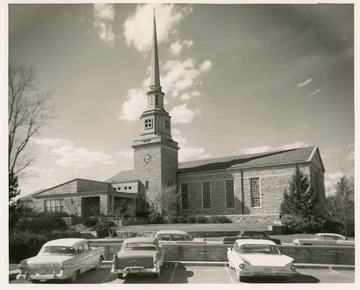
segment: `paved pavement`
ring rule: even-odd
[[[89,271],[79,276],[77,283],[83,284],[96,283],[122,284],[135,283],[228,283],[239,283],[236,278],[235,272],[228,267],[228,263],[224,262],[208,262],[178,261],[166,262],[162,270],[162,274],[160,278],[152,279],[145,275],[135,276],[129,276],[126,280],[116,278],[116,275],[110,274],[111,261],[104,261],[102,269],[95,271]],[[296,264],[298,274],[293,277],[283,279],[271,278],[263,279],[259,278],[253,279],[249,279],[248,283],[355,283],[355,267],[351,265],[336,265],[314,264]],[[10,283],[29,283],[29,281],[23,281],[14,280],[19,270],[15,269],[9,271],[9,277]]]

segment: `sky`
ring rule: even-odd
[[[9,60],[37,69],[40,90],[50,90],[58,118],[52,121],[49,127],[32,141],[39,154],[37,161],[28,169],[27,177],[19,180],[22,196],[78,178],[104,181],[121,171],[133,169],[133,153],[131,145],[140,135],[140,116],[146,105],[146,92],[150,83],[150,57],[153,10],[155,5],[162,91],[165,93],[165,108],[172,117],[172,136],[179,144],[179,161],[221,157],[318,145],[325,168],[325,190],[330,193],[334,185],[344,173],[344,160],[354,161],[354,6],[350,3],[309,5],[279,4],[144,4],[33,4],[12,4],[8,7],[8,38]]]

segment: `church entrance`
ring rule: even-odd
[[[100,197],[98,196],[94,197],[83,197],[82,200],[81,205],[82,203],[82,212],[81,216],[84,218],[90,217],[93,216],[98,216],[100,213]]]

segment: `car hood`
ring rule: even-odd
[[[240,255],[241,259],[242,259],[249,264],[253,266],[267,266],[282,267],[292,262],[293,260],[294,259],[285,255],[279,255],[259,254],[242,254],[244,255]]]
[[[26,260],[28,265],[33,264],[40,265],[59,264],[63,263],[63,262],[68,260],[74,257],[75,256],[57,255],[40,255],[28,259]]]

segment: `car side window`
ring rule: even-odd
[[[185,236],[179,235],[172,235],[172,240],[175,241],[181,241],[186,240]]]
[[[88,243],[84,243],[83,245],[85,253],[86,252],[90,250],[89,245]]]
[[[84,252],[83,244],[79,244],[81,245],[78,245],[77,252],[79,254],[80,254]]]
[[[159,235],[158,238],[160,241],[170,241],[170,235],[165,235],[167,234],[163,235]]]

